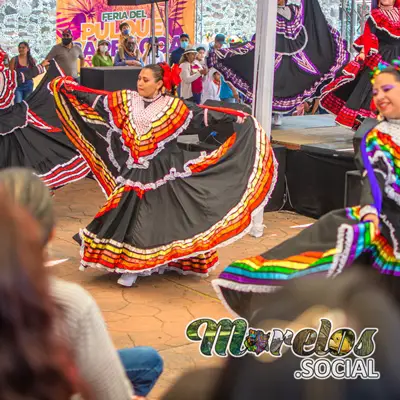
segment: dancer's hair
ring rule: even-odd
[[[31,170],[23,168],[8,168],[0,171],[0,184],[5,190],[12,201],[28,211],[41,226],[42,232],[43,244],[47,244],[55,225],[55,218],[52,199],[49,190],[39,178]]]
[[[22,45],[26,46],[28,49],[27,55],[28,65],[29,67],[33,67],[36,66],[36,63],[31,54],[31,50],[29,44],[27,42],[23,41],[18,44],[18,48]]]
[[[397,81],[400,81],[400,70],[397,68],[391,65],[381,70],[380,73],[381,74],[387,73],[392,75],[393,76],[394,76]]]
[[[156,82],[162,81],[164,85],[165,94],[171,95],[172,96],[176,96],[177,94],[177,86],[171,82],[171,88],[169,91],[165,86],[165,82],[164,77],[165,71],[161,64],[151,64],[146,66],[142,69],[148,69],[152,71],[154,77]]]
[[[0,184],[0,236],[2,242],[0,248],[0,340],[1,346],[0,369],[0,398],[10,400],[46,399],[69,400],[74,393],[85,393],[77,382],[73,360],[67,347],[55,332],[57,311],[50,295],[48,277],[43,264],[43,248],[40,228],[26,210],[14,204],[7,195],[7,191]]]

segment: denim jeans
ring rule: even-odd
[[[234,98],[227,98],[225,99],[221,99],[221,101],[229,103],[236,103],[236,99]]]
[[[119,356],[126,372],[128,378],[132,384],[136,395],[145,397],[152,389],[163,370],[163,360],[156,350],[150,347],[142,347],[137,347],[118,350]]]
[[[20,103],[28,97],[33,91],[33,81],[28,81],[20,85],[16,88],[15,94],[15,98],[14,100],[15,104]]]

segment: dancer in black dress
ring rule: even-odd
[[[80,234],[82,242],[81,268],[92,267],[123,273],[119,283],[130,287],[138,276],[170,269],[186,274],[191,273],[205,276],[219,261],[215,249],[236,240],[251,230],[253,223],[252,219],[262,211],[272,192],[276,178],[276,168],[273,153],[266,134],[256,120],[239,112],[221,109],[201,108],[193,104],[190,109],[181,99],[165,94],[165,89],[170,90],[179,74],[170,70],[167,64],[146,66],[140,73],[137,92],[126,90],[105,94],[78,85],[71,78],[57,78],[51,85],[56,101],[56,106],[67,135],[85,158],[107,197],[107,201],[91,223]],[[191,125],[197,126],[212,125],[222,115],[224,122],[235,121],[233,134],[217,149],[211,153],[184,151],[177,146],[177,137]]]
[[[276,290],[290,280],[313,274],[323,274],[330,277],[334,277],[362,257],[380,273],[379,278],[387,283],[394,296],[400,299],[400,218],[400,171],[398,167],[400,163],[400,61],[395,61],[393,67],[382,66],[376,69],[373,88],[374,100],[384,120],[367,132],[361,143],[361,148],[356,160],[362,174],[363,188],[359,206],[330,212],[296,236],[259,256],[235,262],[226,268],[213,284],[219,295],[231,310],[243,316],[250,316],[253,302],[268,305],[268,294]]]
[[[19,82],[23,82],[45,72],[44,65],[48,65],[47,61],[23,73],[9,70],[5,70],[0,59],[0,63],[3,67],[0,71],[0,169],[18,166],[32,168],[50,189],[56,189],[86,176],[90,171],[85,161],[79,154],[62,130],[61,125],[56,113],[53,97],[48,87],[51,80],[62,74],[55,63],[51,63],[48,71],[37,88],[26,101],[14,105],[15,91]]]
[[[388,62],[400,56],[400,1],[390,0],[372,1],[372,11],[366,22],[362,36],[355,41],[354,46],[360,54],[344,68],[340,76],[323,89],[321,106],[328,111],[336,116],[337,123],[351,129],[356,130],[365,118],[376,118],[375,107],[372,102],[372,86],[370,82],[370,72],[382,62]]]

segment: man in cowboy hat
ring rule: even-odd
[[[77,62],[80,58],[80,68],[84,67],[84,56],[81,47],[72,43],[72,35],[71,30],[65,29],[62,33],[62,43],[54,46],[50,51],[46,58],[49,61],[54,59],[65,73],[67,76],[71,76],[78,81],[78,75]]]

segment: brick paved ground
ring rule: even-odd
[[[189,276],[180,276],[171,272],[164,275],[155,275],[138,279],[136,285],[131,288],[124,288],[116,284],[117,275],[95,270],[79,271],[79,248],[71,237],[89,222],[104,201],[104,197],[94,181],[86,179],[57,191],[55,199],[58,221],[56,238],[50,248],[51,259],[61,259],[68,258],[68,261],[52,268],[54,274],[67,280],[79,283],[93,295],[101,309],[116,347],[121,348],[130,346],[149,345],[160,351],[165,363],[165,371],[154,389],[149,396],[149,400],[159,399],[161,395],[181,373],[190,368],[208,366],[222,361],[217,359],[206,359],[198,353],[198,344],[189,343],[184,336],[185,328],[191,320],[201,317],[221,318],[229,315],[215,295],[210,283],[224,266],[235,260],[260,253],[297,233],[300,229],[291,227],[312,222],[311,219],[288,212],[265,213],[264,220],[267,228],[263,237],[258,240],[247,236],[234,244],[220,250],[220,266],[206,279]]]

